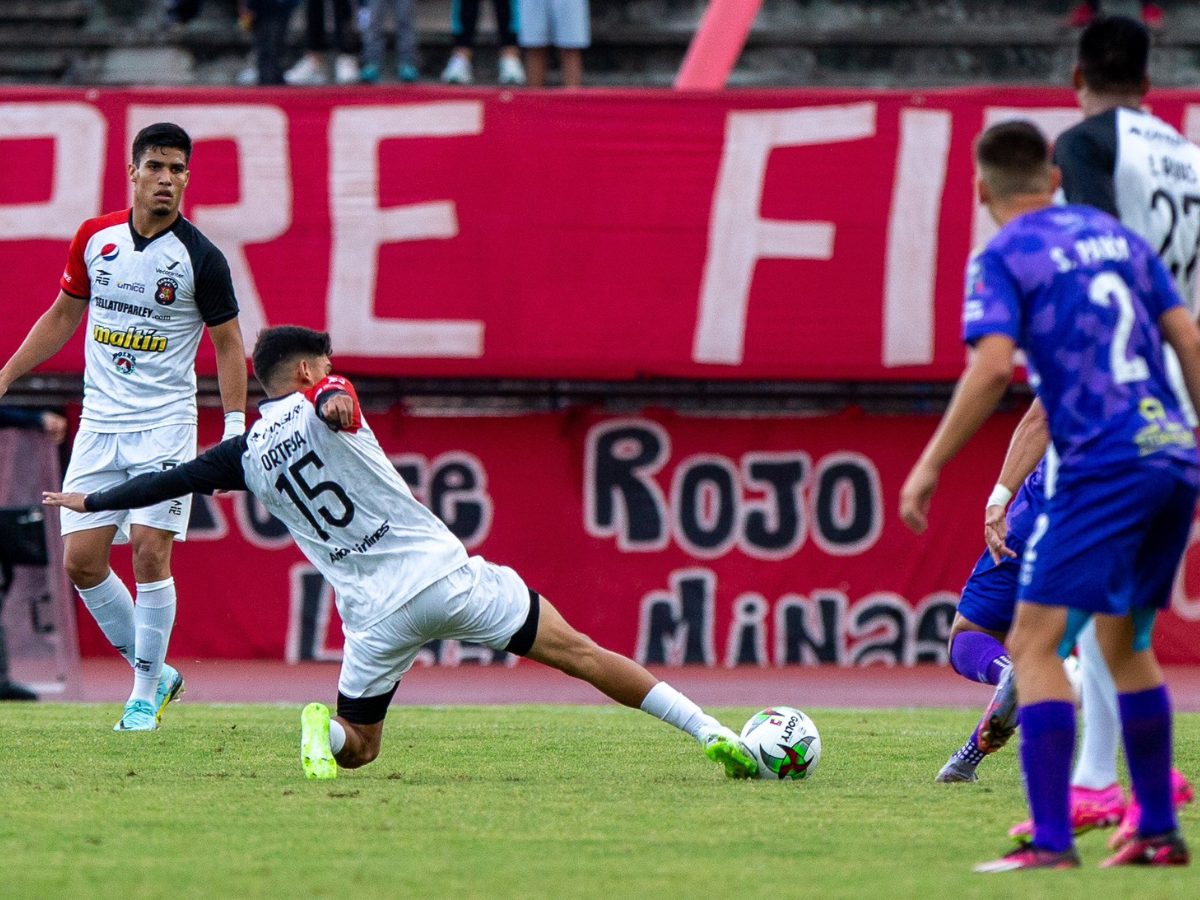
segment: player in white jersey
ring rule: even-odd
[[[634,661],[604,649],[569,626],[552,605],[526,586],[514,570],[470,556],[449,529],[416,499],[383,452],[361,413],[352,385],[331,374],[329,335],[297,326],[279,326],[260,333],[253,354],[254,370],[269,399],[260,405],[261,417],[246,435],[228,440],[176,469],[137,477],[124,485],[94,493],[46,493],[46,504],[83,512],[135,508],[198,492],[249,490],[286,526],[307,558],[333,586],[346,638],[335,719],[322,704],[309,704],[302,716],[302,761],[308,777],[335,777],[336,764],[349,769],[371,762],[379,752],[385,715],[399,682],[425,643],[435,639],[466,640],[525,656],[585,680],[619,703],[646,711],[694,737],[731,777],[752,777],[757,769],[750,753],[734,733]]]
[[[128,173],[133,189],[133,207],[84,222],[72,241],[58,296],[0,372],[0,397],[14,381],[54,355],[76,331],[87,312],[83,412],[63,488],[88,492],[125,482],[131,475],[174,467],[196,457],[195,355],[205,327],[215,347],[226,437],[242,434],[245,421],[246,365],[229,267],[219,250],[178,212],[190,173],[191,140],[184,130],[168,122],[144,128],[134,139]],[[182,691],[183,677],[164,661],[176,611],[176,592],[170,569],[172,541],[184,539],[190,512],[190,497],[138,511],[80,515],[65,509],[62,516],[66,571],[106,637],[134,668],[134,687],[115,731],[156,730],[166,704]],[[112,543],[131,542],[138,603],[108,565]]]

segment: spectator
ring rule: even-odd
[[[285,83],[285,75],[282,64],[287,26],[292,12],[298,4],[298,0],[244,0],[246,13],[252,18],[252,27],[257,65],[257,85],[281,85]]]
[[[452,28],[454,35],[454,50],[441,76],[442,82],[454,84],[471,84],[474,80],[472,61],[481,0],[452,0],[451,8]],[[499,48],[499,84],[524,84],[526,79],[518,48],[517,34],[513,26],[513,16],[515,0],[493,0],[497,26]]]
[[[1102,16],[1101,0],[1085,0],[1075,7],[1069,15],[1066,21],[1067,26],[1081,28],[1085,27],[1095,19]],[[1163,27],[1164,21],[1164,12],[1159,6],[1150,0],[1141,0],[1141,17],[1144,24],[1151,29],[1159,29]]]
[[[62,416],[54,412],[7,407],[0,407],[0,427],[12,427],[42,430],[56,444],[61,444],[67,433],[67,420]],[[11,680],[3,625],[0,623],[0,701],[37,701],[37,695],[27,688]],[[0,609],[2,609],[4,597],[9,585],[5,583],[0,591]],[[11,569],[7,569],[6,573],[11,576]]]
[[[325,22],[326,0],[306,0],[306,41],[307,51],[297,64],[291,67],[284,75],[286,83],[294,85],[307,85],[324,84],[327,80],[323,57],[329,46]],[[358,83],[360,76],[359,66],[352,47],[352,15],[351,0],[332,0],[334,41],[336,49],[335,70],[335,79],[338,84]]]
[[[407,83],[417,82],[419,75],[417,60],[417,38],[413,13],[413,0],[363,0],[364,4],[360,18],[360,26],[363,36],[363,66],[360,79],[365,83],[378,83],[382,68],[386,37],[386,21],[389,8],[394,22],[398,60],[398,80]]]
[[[201,7],[202,0],[167,0],[165,12],[165,23],[168,29],[177,32],[198,15]]]
[[[548,46],[557,47],[563,85],[569,88],[581,87],[583,69],[582,50],[590,45],[590,14],[588,0],[519,0],[520,44],[525,50],[529,84],[534,87],[544,87],[548,65]]]

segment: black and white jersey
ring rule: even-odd
[[[260,407],[261,417],[243,437],[230,439],[189,462],[165,472],[140,476],[117,488],[87,495],[87,511],[141,507],[189,493],[248,489],[285,525],[304,554],[334,588],[339,612],[348,633],[361,633],[435,582],[469,561],[464,546],[435,515],[418,501],[387,458],[360,412],[353,388],[345,379],[332,375],[308,391],[266,401]],[[354,398],[355,420],[349,429],[334,432],[318,415],[321,403],[339,392]]]
[[[181,215],[167,230],[147,240],[132,229],[131,209],[85,221],[74,237],[60,285],[65,293],[89,302],[85,344],[85,381],[81,428],[104,433],[139,431],[151,426],[197,422],[195,358],[204,327],[231,321],[238,313],[229,267],[222,253]]]

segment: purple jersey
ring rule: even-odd
[[[1008,336],[1025,350],[1031,374],[1047,414],[1052,441],[1064,470],[1092,470],[1145,460],[1155,464],[1198,463],[1195,441],[1167,377],[1157,320],[1167,309],[1183,305],[1168,273],[1149,245],[1110,216],[1087,206],[1046,207],[1019,217],[1004,227],[968,265],[963,338],[971,344],[992,333]]]

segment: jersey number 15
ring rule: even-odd
[[[304,517],[314,528],[322,540],[327,540],[330,536],[297,491],[297,487],[308,500],[316,502],[323,494],[331,494],[341,507],[341,512],[336,515],[325,505],[315,505],[316,511],[325,522],[336,527],[345,527],[353,519],[355,508],[349,497],[339,484],[328,480],[310,484],[304,476],[304,468],[314,465],[317,470],[324,468],[324,462],[313,452],[308,452],[287,468],[295,483],[290,482],[286,473],[281,473],[275,483],[276,489],[287,497]]]

